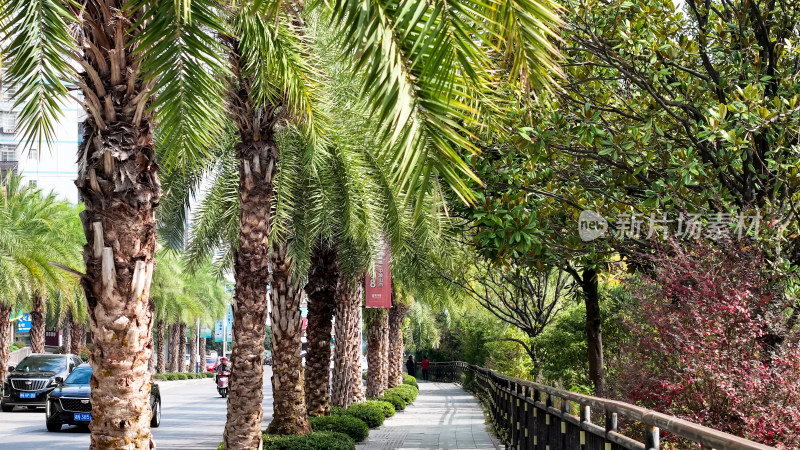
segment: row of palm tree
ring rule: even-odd
[[[78,218],[79,210],[63,201],[59,201],[54,194],[47,195],[24,181],[21,175],[15,175],[8,173],[6,177],[0,198],[0,298],[0,383],[6,377],[9,358],[9,350],[12,331],[11,314],[22,310],[30,312],[31,322],[30,335],[32,350],[36,352],[44,352],[45,334],[45,322],[49,308],[60,311],[75,305],[79,296],[77,278],[51,263],[56,262],[68,266],[76,266],[81,257],[80,250],[83,239]],[[81,318],[81,311],[76,308],[73,318]]]
[[[549,4],[532,0],[473,2],[400,1],[387,3],[359,0],[312,2],[310,15],[301,2],[257,0],[133,0],[124,2],[117,0],[10,0],[0,4],[0,38],[6,82],[18,88],[21,128],[27,140],[49,140],[69,82],[81,90],[87,115],[76,183],[86,208],[82,218],[87,241],[84,252],[85,274],[81,275],[93,335],[92,448],[123,447],[148,448],[153,445],[148,423],[150,336],[155,317],[148,303],[156,251],[156,210],[162,195],[155,147],[160,147],[159,164],[183,174],[197,187],[196,173],[233,167],[234,183],[222,187],[239,198],[235,209],[226,209],[226,217],[238,225],[216,240],[234,243],[221,248],[232,263],[236,280],[234,319],[235,339],[225,447],[255,449],[260,441],[261,399],[251,391],[263,374],[261,362],[268,284],[272,289],[275,411],[272,430],[285,433],[308,432],[298,349],[300,289],[315,242],[328,240],[336,245],[343,276],[336,285],[338,299],[337,328],[356,312],[361,273],[354,263],[366,248],[348,242],[373,215],[366,211],[344,217],[342,234],[333,242],[322,233],[298,233],[299,213],[292,206],[306,195],[289,187],[294,179],[280,176],[289,164],[309,170],[308,183],[315,183],[327,157],[348,147],[327,140],[335,120],[319,113],[338,98],[325,94],[324,71],[316,66],[316,34],[322,29],[336,30],[334,43],[348,72],[358,75],[362,102],[373,120],[375,147],[362,148],[368,167],[379,167],[397,207],[389,209],[389,224],[411,205],[411,217],[417,217],[441,178],[466,202],[472,198],[462,178],[473,176],[460,157],[465,151],[475,151],[470,130],[480,126],[482,115],[499,107],[485,100],[501,67],[507,67],[520,88],[529,89],[547,82],[554,71],[551,28],[558,21]],[[226,115],[233,129],[233,160],[220,164],[210,156],[225,131]],[[288,153],[278,143],[282,130],[302,143]],[[394,252],[398,236],[387,236]]]

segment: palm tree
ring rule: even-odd
[[[225,71],[218,44],[210,33],[222,30],[215,0],[133,0],[90,0],[82,2],[67,0],[11,0],[0,3],[0,43],[6,84],[17,87],[21,135],[29,143],[53,140],[54,126],[68,89],[64,79],[81,90],[87,115],[83,144],[79,147],[77,187],[86,207],[82,217],[87,242],[84,254],[86,273],[80,277],[87,299],[93,342],[91,362],[93,366],[91,401],[93,412],[91,448],[148,448],[153,446],[149,426],[149,377],[146,366],[151,354],[152,313],[147,304],[155,250],[155,212],[161,193],[153,147],[153,132],[156,121],[177,158],[199,153],[219,135],[222,112],[222,87],[218,76]]]
[[[65,202],[57,201],[54,194],[43,195],[41,191],[23,183],[21,176],[8,175],[4,186],[0,204],[0,291],[4,292],[0,305],[0,381],[5,377],[8,364],[8,351],[11,334],[9,318],[13,307],[25,304],[33,300],[36,332],[31,333],[35,351],[43,352],[45,311],[43,292],[68,293],[75,289],[76,283],[74,278],[52,264],[75,265],[79,258],[80,241],[70,231],[76,230],[73,222],[77,220],[77,212]]]

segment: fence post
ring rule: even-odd
[[[581,404],[580,407],[580,450],[587,450],[588,446],[586,433],[584,429],[584,423],[591,424],[591,408],[589,405],[585,405]]]
[[[560,422],[561,428],[561,449],[568,449],[567,430],[568,423],[566,419],[565,420],[566,415],[570,414],[570,400],[562,398],[562,402],[561,407],[562,417]]]
[[[659,450],[660,443],[659,428],[651,425],[645,425],[645,450]]]

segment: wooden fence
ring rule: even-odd
[[[774,448],[664,414],[622,402],[584,395],[502,375],[492,370],[461,362],[430,363],[430,378],[441,381],[460,381],[463,374],[472,379],[476,393],[486,407],[500,439],[512,450],[660,450],[660,433],[671,433],[695,444],[693,448],[725,450],[765,450]]]

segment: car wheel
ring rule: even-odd
[[[57,423],[46,422],[46,427],[49,432],[57,432],[61,431],[62,425],[63,424]]]
[[[1,408],[3,412],[9,412],[13,411],[14,407],[14,405],[9,405],[2,403],[0,403],[0,410]]]
[[[158,398],[153,405],[151,423],[151,428],[156,428],[160,426],[161,420],[161,402]]]

